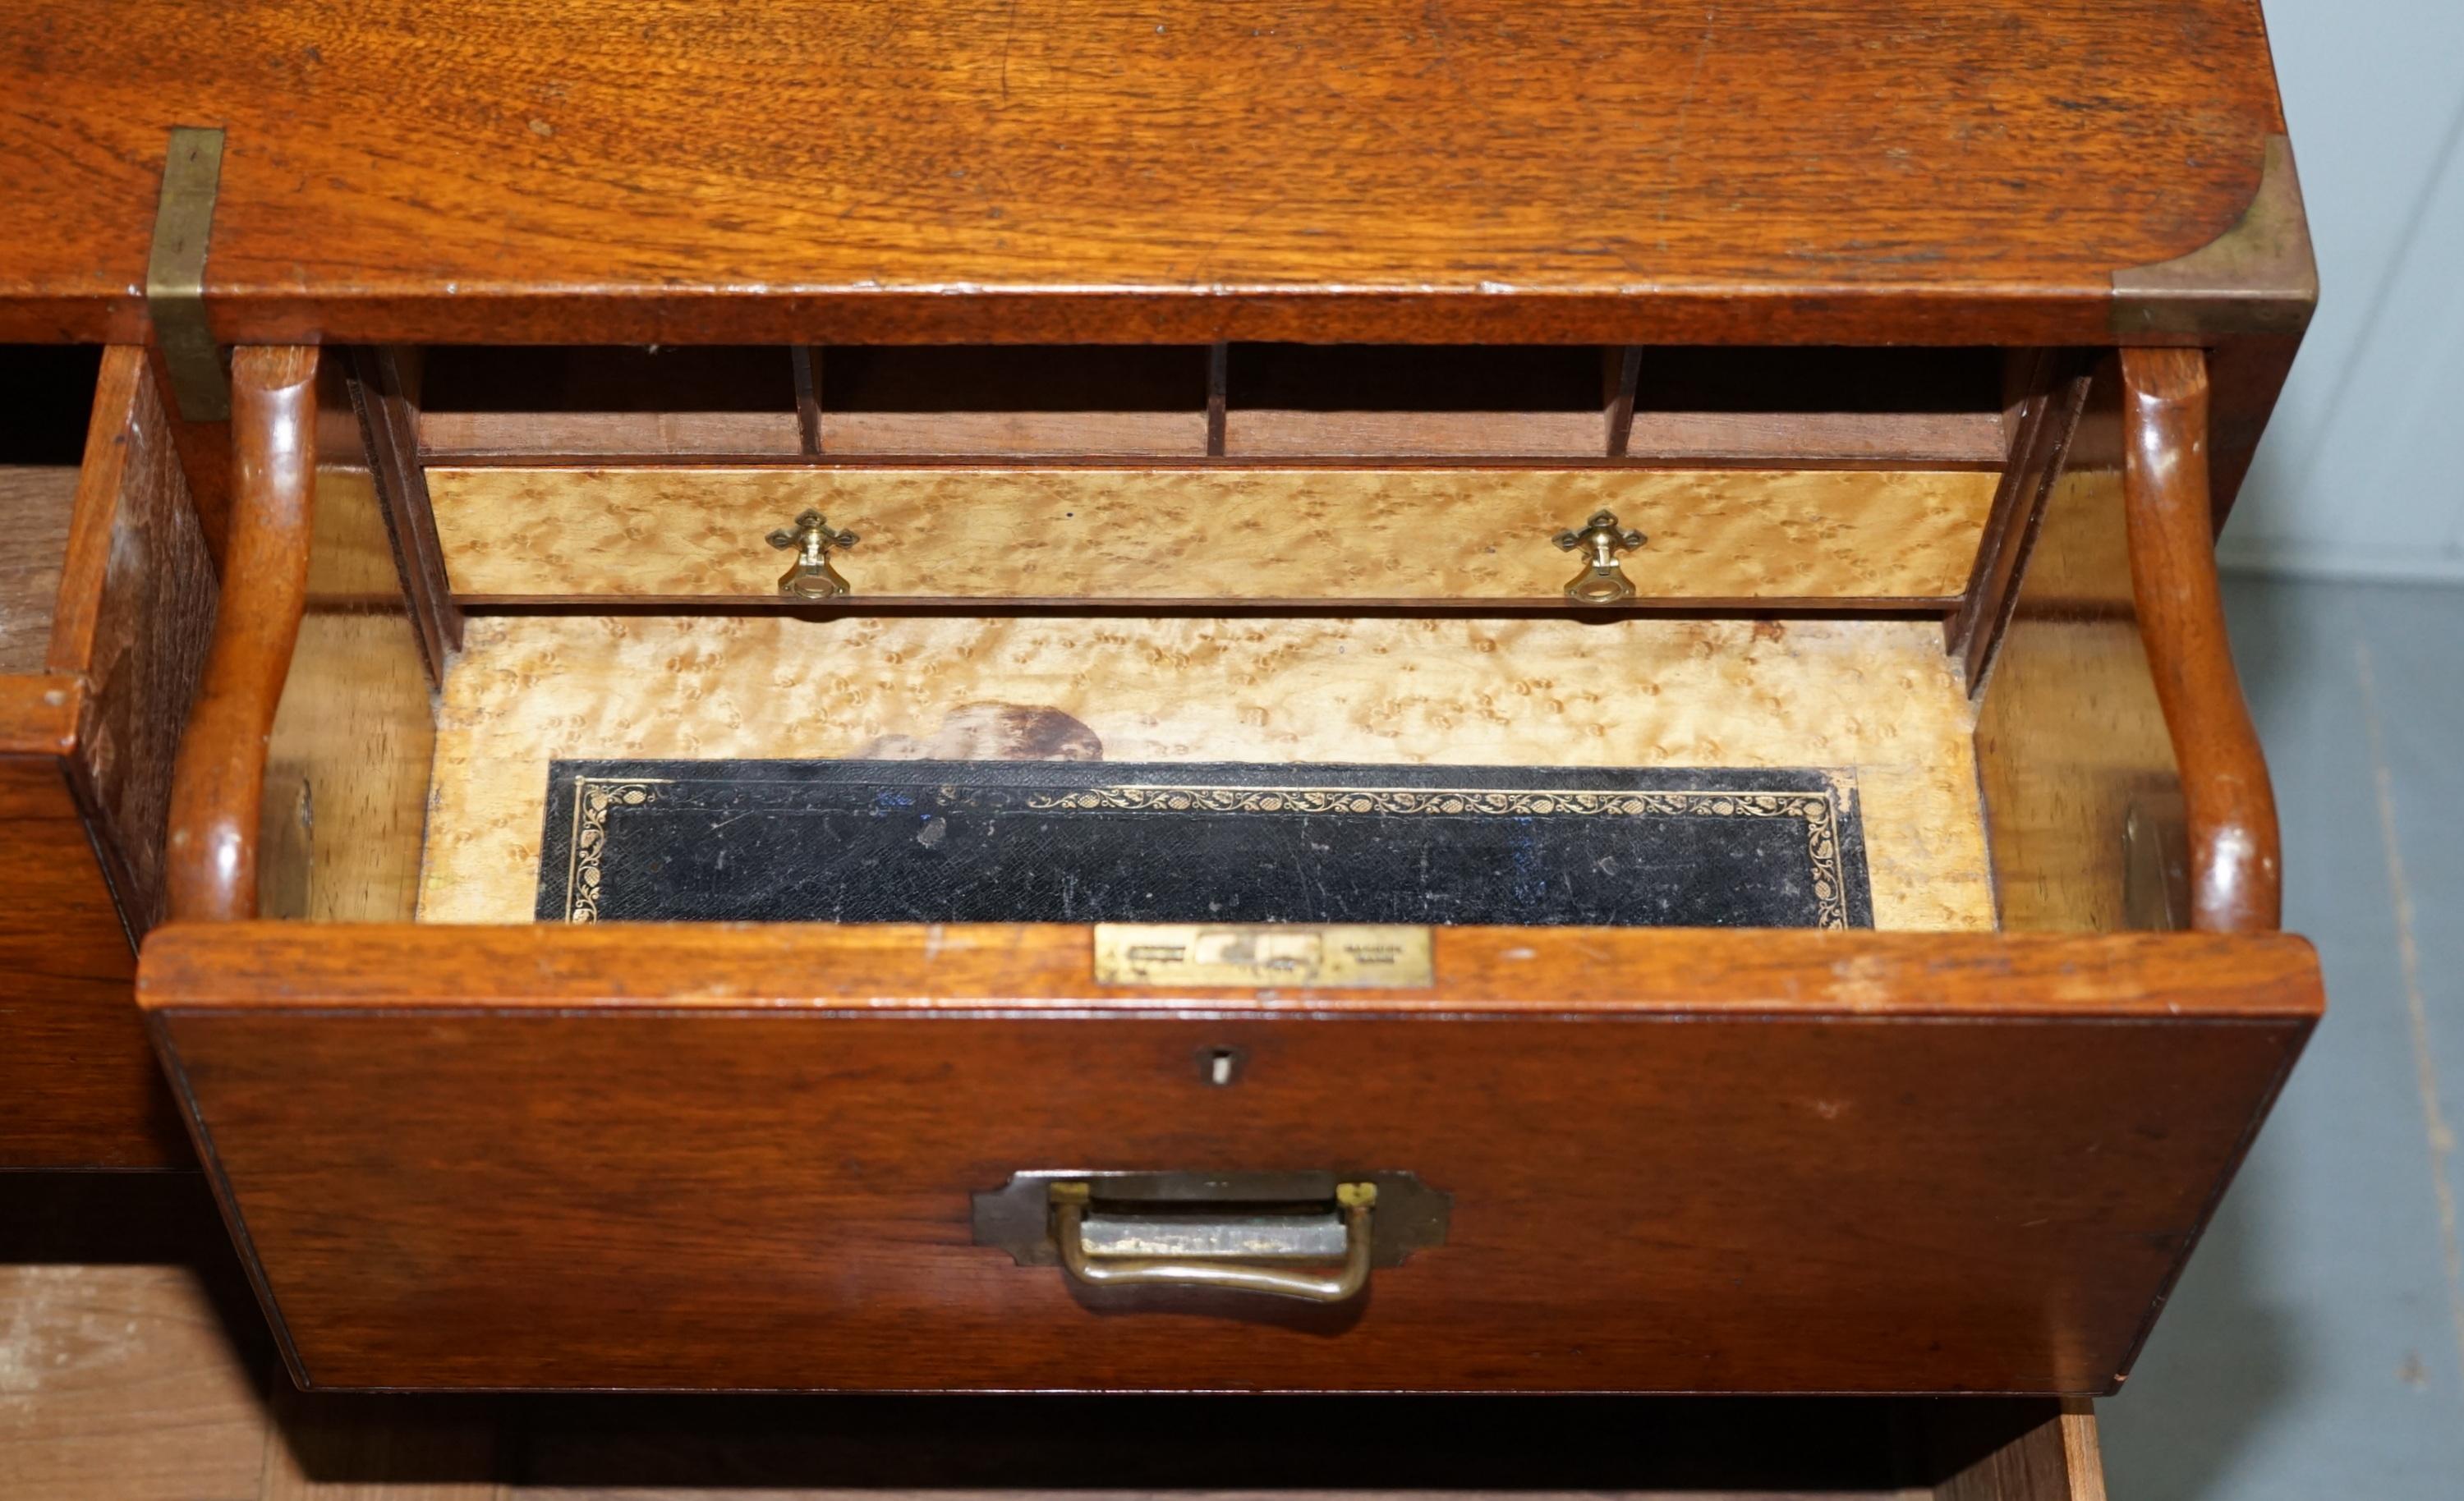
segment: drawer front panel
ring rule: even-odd
[[[11,901],[0,918],[0,1168],[148,1168],[180,1165],[187,1159],[169,1098],[163,1089],[130,998],[136,957],[62,759],[54,756],[0,755],[0,860],[11,874]]]
[[[297,930],[172,930],[149,944],[143,990],[276,1318],[307,1381],[331,1386],[1179,1389],[2103,1390],[2114,1381],[2307,1030],[2317,979],[2299,942],[1440,929],[1434,987],[1381,991],[1124,993],[1094,985],[1085,928]],[[1376,1271],[1364,1297],[1324,1305],[1177,1288],[1089,1291],[974,1240],[971,1197],[1028,1171],[1189,1170],[1412,1174],[1451,1199],[1443,1243]]]
[[[1215,468],[430,468],[426,477],[452,590],[464,598],[774,598],[789,556],[766,538],[809,510],[859,541],[830,557],[857,596],[871,598],[1466,602],[1559,604],[1580,563],[1554,540],[1605,510],[1648,538],[1619,564],[1642,599],[1947,599],[1965,589],[1998,480],[1991,471]]]

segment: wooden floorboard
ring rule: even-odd
[[[23,1501],[248,1501],[260,1495],[267,1430],[260,1376],[233,1346],[198,1272],[182,1266],[41,1264],[0,1266],[0,1494]]]
[[[278,1381],[268,1407],[270,1438],[265,1452],[260,1501],[501,1501],[518,1489],[505,1483],[506,1462],[498,1415],[491,1405],[465,1402],[433,1403],[411,1399],[322,1396],[300,1393]]]
[[[202,1179],[194,1174],[0,1174],[0,1497],[20,1501],[248,1501],[259,1495],[267,1427],[261,1395],[272,1353]]]

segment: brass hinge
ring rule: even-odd
[[[181,417],[190,422],[222,422],[230,418],[229,378],[206,318],[205,272],[224,145],[223,129],[182,126],[170,132],[145,284],[148,313]]]

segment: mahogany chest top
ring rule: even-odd
[[[2082,343],[2299,329],[2312,288],[2257,0],[752,0],[717,7],[682,0],[19,0],[0,15],[1,340],[139,339],[149,238],[169,128],[220,125],[228,134],[204,293],[218,341],[1198,341]]]

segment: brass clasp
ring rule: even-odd
[[[795,519],[793,530],[782,528],[770,533],[767,542],[776,549],[798,549],[796,560],[780,578],[779,591],[783,596],[796,598],[825,598],[851,594],[851,584],[832,567],[827,555],[832,548],[851,548],[859,539],[853,532],[832,532],[820,512],[808,509]]]
[[[1604,510],[1593,515],[1582,531],[1563,531],[1553,540],[1561,551],[1590,550],[1585,567],[1564,587],[1567,598],[1579,603],[1603,604],[1633,598],[1637,592],[1622,569],[1618,554],[1641,547],[1648,539],[1639,531],[1621,529],[1617,515]]]

